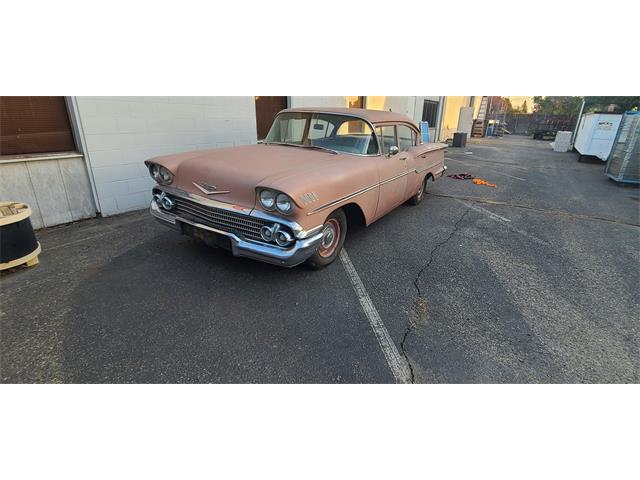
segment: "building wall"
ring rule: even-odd
[[[423,99],[434,99],[437,101],[440,97],[408,96],[365,96],[365,107],[368,109],[390,111],[407,115],[418,123],[422,117]],[[290,97],[291,107],[348,107],[348,100],[346,96],[294,96]]]
[[[104,216],[148,207],[153,183],[143,162],[148,158],[171,153],[257,143],[254,97],[242,97],[77,97],[78,114],[86,145],[86,150],[98,197],[98,209]]]
[[[453,138],[453,134],[457,131],[460,114],[460,107],[467,107],[470,105],[471,97],[467,96],[447,96],[442,117],[442,125],[440,135],[440,140],[444,141],[445,139]]]
[[[290,108],[307,107],[336,107],[340,108],[348,106],[348,101],[346,96],[292,96],[290,99]]]
[[[93,217],[96,211],[87,172],[82,155],[52,155],[39,157],[48,159],[24,159],[16,161],[3,159],[0,165],[0,198],[4,201],[15,201],[27,203],[32,209],[31,221],[34,228],[41,228]]]

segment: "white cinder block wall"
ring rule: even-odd
[[[97,192],[100,211],[104,216],[147,207],[150,201],[150,193],[153,183],[143,163],[146,159],[163,154],[257,143],[254,97],[77,97],[78,113],[85,139],[88,157]]]

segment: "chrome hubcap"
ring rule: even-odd
[[[331,256],[335,252],[340,236],[340,227],[337,221],[332,218],[327,221],[324,227],[322,236],[318,250],[319,255],[326,258]]]
[[[335,238],[335,231],[333,227],[334,226],[328,225],[324,230],[322,240],[322,247],[326,249],[330,247],[333,242]]]

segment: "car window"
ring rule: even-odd
[[[282,143],[304,147],[309,146],[321,147],[339,152],[350,153],[360,155],[374,155],[378,153],[378,145],[372,128],[365,120],[351,116],[326,113],[302,112],[284,112],[277,115],[264,143]]]
[[[277,120],[273,125],[268,135],[269,137],[269,141],[284,143],[301,145],[303,142],[303,138],[305,127],[307,120],[307,116],[299,113],[294,113],[284,116],[284,115],[277,117]]]
[[[414,130],[404,125],[398,125],[397,128],[398,130],[399,148],[400,151],[406,151],[411,147],[415,146],[416,142],[416,134]]]
[[[377,133],[381,143],[383,152],[386,156],[389,154],[391,146],[397,146],[395,135],[395,126],[389,126],[377,127]]]
[[[334,129],[334,125],[326,120],[318,118],[312,118],[311,125],[309,130],[308,137],[310,140],[319,139],[323,138],[330,137]]]

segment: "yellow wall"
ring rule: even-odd
[[[452,138],[457,129],[458,125],[459,115],[461,107],[468,107],[471,99],[469,96],[447,96],[446,99],[445,106],[442,118],[442,125],[440,135],[440,140],[445,140],[448,138]]]

